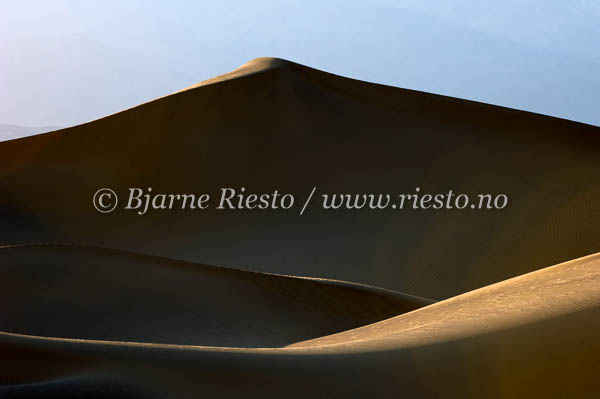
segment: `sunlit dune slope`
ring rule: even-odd
[[[554,320],[558,328],[560,325],[559,321],[579,313],[590,315],[598,313],[600,304],[600,255],[596,254],[520,276],[451,298],[416,311],[356,329],[292,345],[291,347],[307,347],[344,345],[369,348],[391,346],[414,346],[467,339],[471,337],[499,333],[519,327],[532,326]],[[597,323],[590,323],[585,330],[578,329],[573,325],[564,325],[564,329],[581,335],[582,339],[593,332]],[[547,336],[549,340],[560,343],[560,337]]]
[[[597,373],[600,356],[600,254],[561,264],[464,294],[396,317],[356,329],[282,348],[267,349],[221,348],[201,346],[180,346],[80,340],[66,340],[0,333],[0,348],[11,367],[4,370],[2,378],[11,379],[12,385],[1,388],[5,392],[31,392],[33,386],[63,386],[63,390],[86,389],[93,383],[97,394],[115,389],[113,381],[142,397],[196,397],[200,394],[230,398],[245,396],[303,398],[374,397],[412,397],[425,398],[448,397],[472,398],[491,397],[593,397],[597,391]]]

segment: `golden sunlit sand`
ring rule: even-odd
[[[3,329],[8,331],[0,334],[0,346],[10,367],[3,370],[4,378],[16,382],[43,381],[71,375],[87,377],[70,384],[100,381],[98,388],[113,386],[103,381],[116,381],[165,397],[195,397],[200,392],[221,397],[237,397],[242,393],[257,392],[280,397],[306,397],[318,392],[318,397],[360,397],[369,394],[384,397],[410,396],[425,397],[521,397],[529,395],[584,396],[594,392],[600,347],[597,337],[600,326],[600,255],[594,255],[544,269],[486,287],[385,320],[362,327],[278,348],[246,348],[234,346],[226,333],[219,344],[217,337],[208,337],[202,322],[188,314],[189,324],[197,323],[198,334],[189,337],[188,345],[145,343],[139,341],[63,338],[97,322],[81,325],[88,316],[70,312],[71,320],[62,315],[60,324],[45,328],[39,323],[52,323],[52,315],[39,304],[31,305],[27,315],[32,333],[37,328],[52,330],[58,338],[31,335],[20,325],[21,334],[10,333],[11,322],[21,324],[23,316],[3,321]],[[253,295],[238,290],[232,299],[219,297],[199,316],[221,318],[221,313],[236,309],[232,315],[240,320],[240,343],[257,333],[252,330],[254,324],[275,334],[271,344],[278,342],[277,335],[299,334],[301,329],[291,329],[295,320],[283,325],[267,317],[281,302],[273,297],[261,314],[249,314],[244,310]],[[367,303],[374,315],[391,304],[396,304],[399,313],[406,309],[406,303],[422,305],[421,301],[375,290],[338,283],[334,303],[354,308],[342,308],[341,312],[359,315]],[[115,330],[119,334],[130,337],[137,333],[134,318],[122,325],[115,321],[122,310],[111,308],[111,302],[123,307],[132,306],[121,297],[120,303],[108,293],[101,304],[89,305],[91,291],[77,292],[77,286],[69,289],[69,298],[76,302],[83,300],[89,312],[107,324],[86,335]],[[303,315],[288,311],[278,317],[295,317],[304,323],[304,328],[318,330],[335,320],[335,306],[327,305],[330,286],[325,282],[324,289],[315,292]],[[184,306],[171,304],[170,313],[151,307],[146,333],[168,336]],[[84,249],[88,263],[105,257],[136,257]],[[65,252],[59,257],[63,262],[81,249],[47,248],[43,251]],[[168,264],[168,260],[142,257],[151,272],[157,266]],[[22,255],[10,254],[14,259],[27,258],[40,249],[20,248]],[[108,262],[102,272],[120,274],[127,265],[114,267]],[[180,287],[169,294],[180,299],[191,294]],[[152,292],[147,290],[134,300],[153,302]],[[185,264],[191,274],[204,274],[203,268]],[[325,309],[331,311],[331,319],[321,320],[318,314]],[[362,296],[363,307],[352,302],[353,295]],[[217,346],[191,345],[204,339]],[[180,329],[182,333],[174,336],[174,341],[182,341],[186,327]],[[55,302],[57,293],[43,298],[50,303]],[[301,296],[293,295],[298,304],[306,304]],[[3,280],[3,284],[15,286],[19,282]],[[272,283],[259,285],[265,291]],[[134,259],[130,268],[140,267]],[[257,275],[256,280],[270,277]]]

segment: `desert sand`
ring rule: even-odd
[[[122,397],[127,398],[268,397],[278,398],[415,397],[595,397],[598,393],[597,371],[600,367],[600,255],[598,221],[600,127],[474,102],[351,80],[280,59],[260,58],[231,72],[150,102],[83,125],[0,143],[0,398]],[[416,186],[431,192],[452,189],[469,193],[505,193],[512,199],[507,209],[487,211],[391,212],[352,211],[331,213],[313,207],[303,216],[284,211],[190,211],[152,212],[142,216],[121,210],[99,214],[90,203],[95,190],[108,186],[121,195],[130,187],[150,187],[165,192],[215,192],[220,187],[243,187],[259,192],[277,189],[303,196],[315,185],[320,192],[411,192]]]
[[[487,397],[591,397],[596,391],[600,349],[597,335],[600,330],[600,255],[594,255],[547,268],[489,286],[385,320],[355,329],[278,348],[252,348],[235,346],[236,342],[244,345],[251,335],[262,343],[276,345],[282,342],[276,335],[252,331],[253,322],[284,336],[298,336],[292,319],[289,324],[267,317],[280,303],[273,297],[262,315],[245,313],[245,301],[252,301],[252,293],[235,291],[235,299],[212,301],[212,309],[199,315],[200,320],[210,314],[222,322],[220,313],[235,302],[240,308],[235,314],[244,322],[230,327],[239,331],[223,331],[223,338],[230,346],[184,345],[89,339],[102,333],[109,338],[141,336],[140,341],[151,338],[182,340],[191,326],[180,326],[181,335],[172,331],[185,307],[170,307],[171,313],[162,311],[161,306],[148,306],[149,316],[138,311],[139,319],[117,320],[128,311],[111,307],[119,304],[130,309],[138,300],[152,305],[152,291],[146,290],[133,300],[122,294],[97,296],[98,292],[83,291],[76,297],[73,288],[67,288],[71,305],[76,298],[94,314],[82,316],[69,305],[68,314],[46,309],[49,305],[29,302],[27,312],[14,313],[14,320],[3,320],[3,328],[49,331],[58,336],[78,334],[85,338],[62,338],[0,332],[0,349],[3,354],[3,387],[0,392],[7,397],[35,397],[36,392],[55,393],[56,397],[72,397],[80,391],[106,398],[118,394],[124,397],[237,397],[241,396],[302,398],[309,397]],[[289,309],[282,317],[293,316],[314,333],[337,318],[321,319],[315,306],[336,314],[330,300],[342,305],[353,305],[354,286],[340,285],[332,298],[324,288],[300,316]],[[216,340],[209,330],[188,337],[190,343]],[[27,249],[22,248],[7,256],[15,260],[32,257]],[[64,302],[57,291],[46,293],[44,300],[53,304]],[[167,260],[143,257],[150,271]],[[206,330],[191,310],[186,320],[200,330]],[[84,258],[122,257],[93,250]],[[369,306],[388,302],[375,290]],[[119,274],[121,266],[108,263],[102,272]],[[70,249],[47,249],[43,251],[65,252],[57,258],[68,261]],[[23,281],[2,280],[24,293]],[[185,264],[191,274],[204,274],[206,270]],[[150,273],[139,267],[140,280],[134,280],[136,285]],[[192,294],[181,287],[176,289],[179,298]],[[159,304],[176,305],[163,296]],[[146,316],[145,330],[136,326]],[[399,297],[398,308],[405,308],[404,298]],[[98,321],[95,317],[104,321],[104,328],[99,328]],[[57,318],[55,326],[43,326]],[[97,328],[91,331],[81,331],[93,325]],[[338,320],[338,329],[345,321]]]
[[[429,300],[362,285],[321,279],[301,278],[235,270],[107,250],[64,246],[26,246],[2,247],[2,293],[14,299],[0,305],[0,313],[7,315],[0,323],[0,330],[43,336],[193,345],[251,347],[277,347],[353,328],[391,317],[433,303]],[[40,302],[38,295],[21,296],[22,292],[38,292],[49,300]]]

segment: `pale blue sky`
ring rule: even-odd
[[[251,59],[261,56],[277,56],[342,75],[364,80],[492,103],[600,125],[600,0],[396,0],[277,1],[273,0],[201,1],[90,1],[80,0],[26,1],[0,0],[0,123],[32,126],[51,125],[65,126],[85,122],[169,93],[208,78],[231,70]]]

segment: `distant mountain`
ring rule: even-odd
[[[0,71],[0,122],[29,126],[42,125],[72,125],[87,122],[144,102],[179,89],[197,81],[183,73],[134,53],[114,48],[82,35],[70,35],[54,38],[26,38],[0,42]]]

